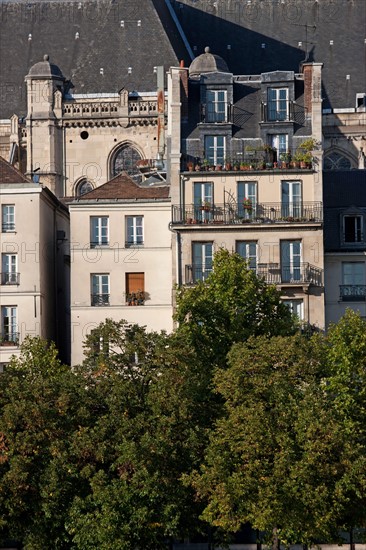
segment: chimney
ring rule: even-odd
[[[188,121],[188,68],[184,68],[184,62],[182,59],[180,62],[180,69],[179,73],[180,77],[180,85],[181,107],[181,122],[183,123]]]

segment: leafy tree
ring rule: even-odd
[[[70,538],[64,528],[64,524],[68,509],[75,493],[82,493],[85,488],[77,473],[67,461],[69,435],[77,426],[90,421],[89,410],[84,398],[84,387],[68,368],[60,363],[54,344],[50,345],[38,338],[28,339],[23,343],[20,358],[13,360],[0,379],[0,506],[1,510],[0,535],[1,539],[12,538],[22,541],[25,549],[51,548],[70,548]]]
[[[93,386],[96,401],[103,404],[94,424],[73,437],[72,453],[77,459],[81,475],[85,477],[90,489],[84,497],[75,496],[67,526],[78,549],[117,547],[123,549],[149,548],[153,549],[164,548],[171,537],[184,535],[203,525],[197,519],[202,506],[195,503],[192,489],[184,485],[180,478],[200,462],[206,441],[205,428],[211,417],[205,396],[207,384],[205,372],[197,368],[197,357],[179,335],[148,333],[142,328],[122,321],[118,323],[108,320],[95,330],[87,342],[87,358],[83,367],[89,388]]]
[[[329,474],[329,464],[311,462],[314,471],[308,480],[309,471],[303,466],[311,456],[311,452],[306,453],[306,444],[314,438],[319,442],[313,421],[311,427],[315,433],[309,433],[305,420],[309,421],[310,413],[323,414],[314,421],[323,426],[322,434],[329,438],[333,428],[331,411],[324,405],[324,394],[321,382],[324,376],[323,346],[317,343],[317,339],[309,340],[298,335],[293,337],[251,338],[245,343],[234,346],[229,356],[229,369],[225,371],[219,370],[215,378],[216,389],[225,399],[225,415],[218,421],[207,449],[206,459],[200,471],[191,478],[199,496],[209,501],[202,517],[229,532],[235,532],[247,521],[255,528],[266,533],[274,548],[281,542],[286,544],[298,542],[307,543],[328,532],[329,522],[321,520],[329,501],[322,493],[318,507],[316,498],[317,484]],[[322,462],[329,451],[339,443],[338,434],[322,449],[318,449],[317,458]]]
[[[206,281],[199,281],[193,288],[183,287],[177,291],[177,309],[176,320],[179,324],[178,330],[183,332],[195,350],[205,357],[205,361],[213,365],[225,366],[227,354],[234,343],[246,341],[250,336],[264,335],[269,336],[291,334],[296,330],[294,319],[289,310],[280,300],[280,294],[274,286],[266,284],[265,280],[258,278],[253,270],[249,269],[245,260],[235,253],[231,253],[225,249],[221,249],[214,255],[213,270]]]

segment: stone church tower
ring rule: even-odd
[[[27,86],[28,113],[26,118],[27,138],[27,176],[36,181],[40,180],[45,185],[58,197],[63,196],[63,150],[61,121],[62,93],[65,83],[65,79],[58,67],[50,62],[48,55],[44,55],[43,61],[34,64],[25,78]]]

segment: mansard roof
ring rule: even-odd
[[[28,2],[17,0],[3,0],[0,4],[1,31],[0,36],[0,74],[1,86],[0,119],[9,118],[15,113],[19,116],[26,115],[26,91],[24,79],[32,67],[44,70],[38,64],[46,53],[66,78],[71,80],[74,86],[72,93],[104,93],[117,92],[121,89],[144,91],[155,91],[158,84],[154,67],[162,65],[166,68],[179,65],[181,58],[190,63],[190,57],[165,2],[158,0],[35,0]]]
[[[163,200],[169,198],[170,187],[167,185],[157,185],[145,186],[142,184],[137,184],[126,172],[122,172],[109,181],[93,190],[77,198],[77,202],[92,201],[102,201],[125,200],[129,201],[140,200]]]
[[[26,178],[22,173],[2,157],[0,155],[0,185],[4,183],[7,184],[31,183],[31,181]]]
[[[199,2],[191,0],[175,0],[176,13],[194,52],[201,52],[206,44],[210,44],[211,50],[224,58],[232,73],[236,75],[255,75],[277,69],[299,71],[300,64],[304,61],[323,63],[323,108],[333,108],[356,107],[356,93],[366,93],[366,67],[364,53],[366,34],[366,2],[362,0],[351,1],[347,0],[278,0],[224,1],[214,2],[210,0]]]

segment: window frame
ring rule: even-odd
[[[127,215],[125,218],[125,229],[126,233],[125,244],[126,247],[139,246],[144,246],[144,215]],[[138,224],[138,219],[142,220],[140,224]],[[141,233],[139,236],[139,228]],[[130,225],[131,220],[132,224]]]
[[[15,231],[15,204],[2,204],[1,211],[2,218],[1,219],[1,227],[2,233],[13,232]],[[9,218],[11,218],[11,221],[9,221]]]
[[[289,87],[269,87],[267,91],[267,103],[268,107],[267,116],[269,121],[274,121],[283,122],[289,120]],[[280,96],[282,92],[285,92],[285,98],[281,98]],[[280,102],[285,102],[285,107],[284,109]],[[275,97],[271,97],[272,94]]]
[[[18,326],[18,307],[14,305],[6,305],[1,307],[1,341],[14,342],[12,343],[17,344],[19,339]],[[10,310],[10,314],[6,314],[7,310]]]
[[[99,246],[109,246],[109,216],[90,216],[90,248],[95,248]],[[106,224],[103,225],[103,220],[106,220]],[[97,222],[95,226],[93,225]],[[105,234],[102,233],[105,232]]]
[[[204,136],[204,145],[205,157],[211,165],[223,165],[225,160],[226,150],[226,135],[215,135],[211,134]],[[222,144],[218,144],[218,141],[222,139]],[[212,145],[209,144],[209,140],[212,140]]]
[[[357,245],[364,242],[364,222],[363,215],[358,213],[353,214],[349,213],[350,214],[343,214],[342,219],[342,240],[344,244],[351,245]],[[346,240],[350,228],[346,228],[346,219],[350,219],[353,218],[355,223],[354,224],[353,232],[354,240]],[[357,221],[359,221],[359,227],[357,227]]]
[[[223,123],[227,122],[227,115],[228,111],[227,102],[227,90],[217,89],[207,89],[206,92],[206,101],[205,122],[214,123]],[[219,94],[225,95],[223,100],[218,99]],[[223,109],[219,108],[223,105]],[[211,99],[210,96],[214,96]]]
[[[212,271],[213,258],[214,252],[214,241],[192,241],[192,274],[193,282],[200,281],[205,281],[206,279]],[[200,262],[197,262],[196,258],[200,259]],[[212,247],[209,252],[208,247]]]
[[[237,240],[236,243],[236,253],[240,255],[244,259],[248,262],[248,268],[256,272],[258,264],[258,241],[252,240]],[[241,249],[245,249],[245,254],[241,254]],[[252,252],[254,248],[254,253]]]
[[[110,305],[110,273],[93,273],[90,275],[91,287],[91,305],[101,307]],[[106,287],[107,292],[104,291],[106,290],[102,287]],[[103,282],[103,277],[105,279]]]
[[[2,268],[1,277],[1,285],[14,285],[18,284],[18,258],[16,253],[2,253],[1,258],[1,270]]]

